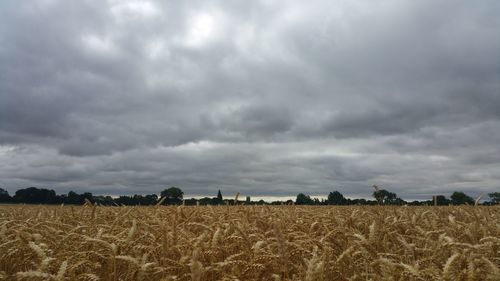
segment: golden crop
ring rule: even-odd
[[[85,207],[55,206],[3,205],[0,209],[0,280],[500,280],[500,207],[483,207],[463,206],[459,207],[307,206],[267,206],[167,207],[163,206],[145,207],[112,207],[90,206]]]

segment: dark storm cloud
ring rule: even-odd
[[[267,1],[198,1],[85,1],[75,2],[47,0],[29,2],[3,1],[0,5],[0,183],[11,190],[28,185],[55,187],[61,192],[76,189],[110,194],[157,192],[166,185],[179,185],[189,194],[214,193],[221,185],[225,191],[258,195],[289,195],[301,191],[323,195],[335,188],[354,196],[369,196],[371,184],[378,183],[406,197],[421,198],[458,189],[475,194],[498,189],[500,180],[494,171],[499,169],[500,113],[500,4],[495,1],[318,1],[299,3]]]
[[[223,118],[219,127],[224,130],[237,134],[246,139],[269,139],[277,135],[283,134],[291,130],[292,126],[294,125],[293,114],[289,109],[276,106],[261,105],[257,106],[253,105],[234,110],[228,113],[228,115]]]

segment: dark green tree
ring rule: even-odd
[[[122,195],[115,199],[114,200],[116,204],[120,205],[124,205],[126,206],[131,205],[135,205],[135,203],[132,196]]]
[[[494,204],[500,204],[500,192],[493,192],[495,193],[490,193],[488,194],[491,199],[491,202]]]
[[[86,192],[82,194],[79,194],[73,191],[69,191],[67,195],[64,199],[64,203],[69,204],[81,205],[85,203],[85,199],[86,199],[93,203],[94,202],[95,202],[93,194],[89,192]]]
[[[94,203],[93,194],[89,192],[84,192],[86,193],[81,194],[82,199],[85,203],[85,199],[89,200],[90,202]]]
[[[346,198],[339,192],[337,191],[332,191],[334,192],[330,192],[327,199],[327,204],[334,205],[345,205],[347,202]]]
[[[314,200],[308,195],[302,194],[304,193],[299,193],[297,196],[295,203],[295,204],[300,205],[312,205],[314,204]]]
[[[54,204],[59,203],[59,201],[54,190],[41,189],[34,187],[29,187],[29,188],[17,190],[13,198],[15,202],[33,204]]]
[[[184,194],[182,190],[176,187],[171,187],[167,189],[166,189],[161,192],[161,197],[165,197],[164,205],[165,204],[181,204],[182,202],[183,196]]]
[[[444,196],[442,195],[437,195],[436,197],[436,201],[437,205],[442,206],[448,205],[452,202]]]
[[[93,197],[95,203],[98,203],[100,205],[111,206],[115,203],[112,197],[111,196],[107,196],[99,195]]]
[[[474,205],[474,201],[475,202],[473,198],[467,195],[463,192],[460,192],[456,191],[450,196],[451,200],[451,203],[454,205],[460,205],[465,204]]]
[[[64,203],[71,204],[75,204],[80,205],[84,203],[84,199],[80,197],[80,195],[73,191],[69,191],[67,196],[66,198],[66,202]]]
[[[198,201],[200,205],[213,205],[214,203],[214,198],[206,197],[202,198],[201,197]],[[215,200],[217,200],[216,198]]]
[[[384,189],[374,190],[373,196],[379,204],[389,205],[394,204],[401,204],[403,201],[399,198],[398,198],[396,194],[388,191]]]
[[[151,195],[146,195],[144,198],[143,205],[155,205],[158,200],[158,196],[155,194],[149,194]]]
[[[3,190],[5,189],[0,188],[0,203],[4,203],[12,201],[11,200],[11,198],[8,192],[9,191]]]

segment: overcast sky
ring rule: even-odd
[[[54,0],[32,1],[4,0],[0,2],[0,187],[10,191],[31,186],[55,189],[59,193],[89,191],[98,194],[157,193],[168,186],[178,186],[188,195],[215,195],[219,188],[226,194],[281,196],[303,193],[319,196],[337,190],[348,196],[370,197],[372,184],[377,184],[407,199],[428,199],[433,194],[446,194],[458,189],[473,195],[500,190],[500,1],[433,0],[217,1],[72,1]]]

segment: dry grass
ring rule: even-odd
[[[348,207],[248,206],[188,207],[98,207],[94,206],[78,207],[3,205],[0,209],[0,280],[283,280],[500,280],[500,207],[384,207],[352,206]]]

